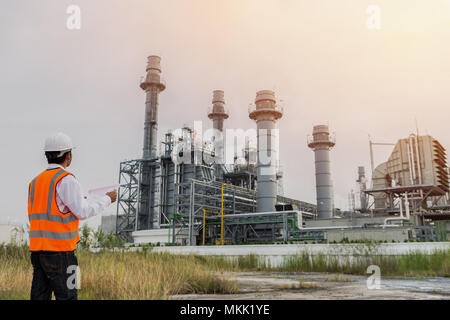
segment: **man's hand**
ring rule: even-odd
[[[112,190],[114,191],[108,192],[105,194],[110,197],[111,201],[111,203],[114,203],[116,201],[117,197],[117,190]]]

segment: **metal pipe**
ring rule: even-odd
[[[284,220],[280,219],[277,219],[273,220],[246,220],[245,222],[246,224],[259,223],[269,223],[280,222],[284,222]],[[290,221],[293,229],[301,229],[299,228],[298,228],[296,223],[295,218],[287,218],[287,221]],[[210,223],[206,223],[206,225],[210,225],[214,224],[216,225],[220,223],[218,222],[208,222]]]
[[[206,218],[206,210],[204,209],[202,209],[203,213],[203,247],[205,244],[205,234]]]
[[[412,184],[415,184],[416,180],[415,165],[414,152],[412,136],[410,134],[409,141],[409,147],[411,154],[411,159],[412,167],[411,167],[413,175],[413,179],[414,183]]]
[[[418,172],[418,177],[419,181],[417,182],[420,184],[422,184],[422,176],[421,172],[420,157],[418,145],[418,137],[419,136],[415,135],[416,158],[417,162]]]
[[[409,222],[410,218],[410,212],[409,205],[408,194],[409,193],[405,192],[405,199],[406,217],[405,217]]]
[[[236,203],[240,203],[251,202],[253,203],[257,201],[250,199],[238,196],[234,196],[230,194],[224,194],[224,197],[233,198],[240,200],[242,200],[242,202],[238,201],[236,201]],[[212,199],[216,199],[216,196],[210,195],[208,195],[196,193],[195,196],[197,196]]]
[[[191,201],[190,205],[189,218],[189,229],[188,233],[189,237],[189,246],[192,246],[193,228],[193,218],[195,205],[194,200],[195,189],[195,185],[192,181],[191,183],[191,197],[190,201]]]
[[[373,182],[373,178],[374,168],[375,170],[374,165],[373,149],[372,142],[369,134],[369,143],[370,153],[371,169],[371,179]]]
[[[140,197],[142,196],[141,191],[141,185],[142,184],[138,183],[137,192],[138,197],[136,214],[135,215],[135,231],[139,230],[138,229],[139,220],[139,216],[141,205],[141,201]],[[141,177],[142,171],[142,162],[139,162],[138,177]]]
[[[391,218],[387,218],[384,220],[384,224],[381,226],[384,228],[388,226],[393,226],[389,224],[386,222],[393,221],[410,221],[410,213],[409,206],[408,193],[406,192],[404,193],[405,201],[405,208],[406,216],[403,216],[403,212],[402,203],[403,200],[400,196],[400,216]]]
[[[223,193],[225,185],[226,184],[222,184],[222,188],[221,205],[221,245],[225,244],[224,243],[223,236],[223,226],[224,222],[223,217],[223,211],[224,213],[223,206],[224,203],[223,198]]]
[[[299,230],[312,231],[316,230],[318,231],[322,230],[326,230],[345,229],[362,229],[362,226],[330,226],[326,227],[303,227],[299,228]]]
[[[171,227],[171,224],[170,219],[169,217],[168,232],[168,244],[170,244]]]
[[[418,168],[419,180],[419,184],[421,184],[423,183],[422,178],[421,167],[420,160],[420,156],[418,146],[418,139],[416,135],[416,149],[417,157],[416,155]],[[420,189],[420,195],[423,199],[423,191],[424,190]]]
[[[288,213],[298,214],[299,211],[295,211],[293,210],[291,211],[275,211],[271,212],[255,213],[250,213],[236,214],[232,214],[224,215],[225,218],[244,217],[252,217],[259,216],[263,217],[268,216],[280,216],[284,214],[290,214]]]
[[[420,161],[419,142],[419,130],[417,121],[417,117],[415,120],[416,124],[416,149],[418,165],[419,180],[419,184],[423,184],[421,166]],[[424,191],[420,190],[420,193],[423,198],[423,192]]]
[[[407,151],[409,167],[410,177],[410,182],[412,186],[414,183],[413,178],[412,163],[410,151],[410,146],[408,141],[407,144]]]
[[[201,210],[203,211],[203,247],[205,244],[205,240],[206,224],[207,226],[206,221],[206,214],[207,212],[211,213],[220,214],[220,212],[213,211],[209,211],[205,209],[202,208]]]

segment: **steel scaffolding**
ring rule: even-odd
[[[142,160],[132,160],[130,161],[125,161],[120,163],[119,180],[119,185],[120,185],[118,193],[116,219],[116,235],[128,242],[132,241],[131,233],[136,230],[137,225],[136,222],[139,209],[140,180],[142,164]]]

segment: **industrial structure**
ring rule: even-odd
[[[359,207],[346,213],[334,208],[330,152],[336,142],[327,125],[314,126],[312,136],[308,137],[307,144],[314,151],[316,182],[317,205],[285,197],[281,193],[283,176],[279,161],[277,121],[281,119],[284,111],[278,104],[274,91],[268,90],[257,91],[255,101],[248,109],[250,118],[256,122],[256,150],[247,138],[241,150],[235,150],[234,163],[226,163],[225,149],[236,144],[225,139],[225,120],[232,118],[226,107],[225,93],[221,90],[213,90],[212,105],[208,111],[208,118],[212,120],[213,134],[207,139],[188,125],[166,133],[159,151],[157,138],[159,94],[167,87],[161,77],[161,59],[156,56],[149,56],[145,75],[140,86],[146,93],[143,158],[120,163],[119,187],[116,221],[116,235],[129,242],[142,243],[155,242],[188,245],[214,245],[285,241],[314,241],[325,242],[366,239],[373,240],[404,241],[410,239],[444,239],[448,228],[439,230],[438,220],[450,220],[450,207],[448,203],[449,181],[445,150],[438,141],[429,136],[412,135],[406,139],[399,140],[387,162],[372,170],[372,186],[368,189],[364,166],[358,168]]]
[[[116,234],[129,242],[143,238],[147,241],[166,238],[166,242],[192,245],[206,243],[232,243],[288,239],[295,236],[299,232],[295,228],[298,212],[304,212],[304,219],[313,219],[316,211],[315,205],[277,195],[279,180],[282,176],[278,167],[275,146],[275,121],[281,117],[283,111],[276,104],[275,93],[271,91],[258,91],[255,101],[255,106],[249,108],[249,117],[257,121],[258,133],[258,149],[254,150],[247,141],[242,152],[244,161],[227,164],[223,162],[224,139],[221,133],[224,129],[224,120],[230,117],[225,106],[225,96],[223,91],[217,89],[213,93],[212,105],[207,116],[212,120],[215,131],[212,141],[200,141],[191,127],[185,126],[176,132],[166,132],[160,154],[157,153],[158,103],[159,94],[166,88],[165,83],[161,79],[161,58],[154,56],[149,56],[146,70],[147,74],[139,86],[146,92],[143,158],[120,163],[119,190],[116,226]],[[262,162],[262,154],[267,155],[268,161]],[[276,206],[283,208],[284,212],[276,211]]]
[[[426,220],[448,219],[449,203],[449,176],[446,152],[438,140],[429,135],[423,136],[412,134],[407,138],[398,140],[392,152],[387,161],[380,164],[375,168],[372,177],[373,187],[365,192],[373,197],[374,206],[373,211],[375,215],[393,214],[402,210],[402,204],[408,203],[416,224],[422,226],[426,225]]]
[[[367,181],[365,173],[365,167],[363,166],[359,166],[358,169],[358,178],[356,181],[358,184],[359,188],[359,203],[358,210],[362,213],[363,213],[367,212],[368,208],[368,197],[366,193],[365,194],[367,187]]]
[[[335,146],[335,140],[334,136],[330,135],[329,130],[327,125],[318,125],[313,127],[313,135],[308,137],[308,147],[314,150],[315,160],[316,187],[317,203],[317,211],[319,219],[327,219],[332,218],[334,209],[333,198],[333,189],[331,175],[331,169],[330,152],[331,148]]]
[[[273,91],[266,90],[257,92],[255,100],[255,107],[249,110],[249,117],[257,122],[257,179],[258,183],[257,194],[257,212],[269,212],[275,210],[277,191],[276,163],[277,155],[275,125],[277,120],[281,118],[283,114],[283,110],[276,105],[275,94]]]

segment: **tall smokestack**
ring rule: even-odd
[[[315,158],[316,184],[317,207],[318,219],[325,219],[332,218],[334,206],[333,203],[333,189],[331,177],[330,154],[331,148],[335,146],[335,139],[330,136],[328,125],[318,125],[313,127],[313,136],[308,138],[308,147],[314,150]]]
[[[165,89],[165,85],[161,80],[161,58],[157,56],[149,56],[146,69],[146,77],[141,82],[140,86],[146,93],[146,100],[144,128],[143,155],[143,160],[149,160],[157,157],[157,141],[158,103],[159,93]],[[158,189],[156,179],[157,175],[155,167],[151,165],[150,161],[145,161],[142,165],[140,191],[140,202],[138,206],[138,213],[137,230],[150,229],[158,229],[160,226],[160,215],[158,209],[158,204],[159,198],[156,194]]]
[[[361,212],[365,212],[367,209],[367,197],[364,191],[366,190],[366,186],[365,167],[363,166],[359,166],[358,169],[358,179],[359,180],[355,181],[359,183],[360,195],[360,200]]]
[[[143,159],[149,159],[157,157],[157,135],[158,117],[157,119],[158,111],[158,103],[159,93],[165,89],[165,85],[161,79],[161,58],[158,56],[149,56],[146,69],[147,73],[145,79],[141,82],[140,86],[146,93],[146,103],[145,114],[144,131],[143,154]]]
[[[213,122],[213,127],[215,130],[213,139],[214,143],[215,152],[216,160],[218,165],[215,168],[216,172],[215,175],[219,180],[223,180],[224,168],[223,170],[224,158],[224,145],[223,126],[224,120],[229,118],[229,114],[225,108],[224,90],[214,90],[213,93],[212,103],[212,107],[209,112],[208,116]]]
[[[282,109],[276,105],[275,93],[269,90],[257,91],[255,102],[255,106],[249,110],[249,117],[257,122],[257,152],[258,156],[257,165],[257,212],[267,212],[274,211],[276,202],[277,194],[276,165],[277,154],[275,138],[276,138],[275,129],[276,120],[280,119],[283,114]]]
[[[223,125],[224,119],[228,119],[230,117],[225,109],[224,91],[220,90],[216,90],[214,91],[213,92],[213,96],[212,103],[213,105],[208,115],[209,119],[213,119],[213,128],[218,130],[222,132],[223,130]]]

